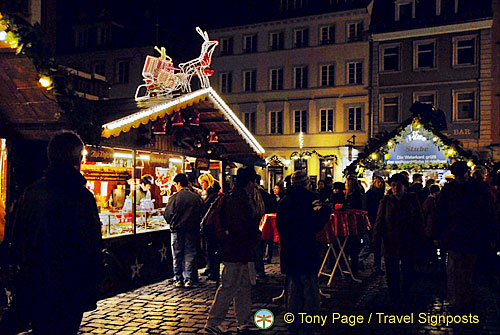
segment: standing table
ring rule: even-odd
[[[345,272],[349,273],[354,281],[359,282],[361,281],[355,278],[352,273],[349,262],[344,252],[345,246],[350,236],[356,236],[365,231],[371,229],[370,223],[367,215],[367,211],[361,210],[349,209],[336,211],[332,213],[329,220],[321,231],[316,236],[317,241],[328,244],[328,249],[319,271],[318,276],[324,275],[329,277],[328,286],[332,283],[333,277],[337,268],[341,271],[343,277]],[[276,220],[276,213],[266,214],[262,217],[259,227],[262,233],[261,238],[267,240],[271,240],[275,242],[279,242],[279,234],[275,224]],[[335,258],[335,265],[330,273],[325,272],[325,265],[331,253]],[[339,261],[342,257],[347,265],[347,270],[343,271]],[[338,254],[332,245],[336,242],[340,249]],[[280,296],[273,298],[273,302],[284,296],[284,290]],[[340,241],[339,236],[346,237],[342,244]],[[327,294],[321,294],[324,296],[329,297]]]
[[[359,282],[362,281],[354,277],[349,262],[345,253],[345,247],[349,238],[358,235],[367,230],[372,229],[367,215],[367,211],[354,209],[347,209],[335,211],[331,214],[329,222],[325,226],[323,230],[317,234],[316,238],[320,242],[328,244],[328,248],[318,274],[318,278],[323,275],[329,277],[328,286],[330,286],[337,268],[339,269],[343,278],[345,272],[349,274],[354,281]],[[331,272],[325,272],[325,266],[331,253],[335,258],[335,264]],[[347,269],[343,271],[340,261],[343,257]],[[338,244],[339,250],[338,253],[333,246],[334,243]],[[346,237],[341,244],[339,237]]]

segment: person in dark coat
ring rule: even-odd
[[[272,259],[273,249],[273,241],[261,240],[256,248],[256,253],[255,266],[256,274],[259,279],[262,279],[266,277],[265,271],[264,260],[265,259],[267,263],[271,263]],[[261,177],[260,175],[257,175],[255,180],[256,186],[259,192],[265,207],[265,214],[276,213],[277,206],[277,202],[275,198],[270,194],[260,185]]]
[[[345,188],[345,184],[341,182],[337,182],[333,183],[333,184],[331,201],[335,209],[339,209],[342,208],[345,203],[345,192],[344,194]]]
[[[221,209],[221,221],[227,233],[227,238],[220,242],[220,257],[223,263],[221,283],[217,290],[205,327],[207,333],[219,334],[225,333],[226,329],[222,324],[228,311],[231,302],[233,302],[239,331],[245,331],[249,328],[252,304],[251,299],[251,287],[249,263],[254,261],[255,253],[255,248],[260,238],[259,223],[263,213],[263,205],[255,202],[255,172],[252,167],[238,168],[235,187],[227,194]]]
[[[202,206],[202,198],[189,189],[189,182],[186,174],[180,173],[174,179],[174,183],[179,191],[172,196],[167,204],[164,215],[165,220],[169,223],[171,232],[171,243],[173,259],[174,275],[173,287],[179,287],[183,286],[187,288],[192,287],[193,277],[193,268],[196,255],[196,249],[199,238],[199,225],[201,220]]]
[[[349,177],[347,181],[347,190],[345,204],[343,208],[348,209],[364,209],[364,190],[359,184],[357,179],[353,177]],[[360,240],[360,236],[354,236],[349,238],[346,244],[345,249],[345,253],[348,258],[349,256],[352,273],[355,278],[358,274],[358,271],[360,267],[359,258],[360,247],[361,245]],[[341,237],[342,242],[345,237]]]
[[[86,187],[86,180],[80,172],[80,168],[84,144],[78,135],[72,132],[64,132],[54,135],[49,143],[47,151],[50,165],[44,176],[26,189],[20,199],[14,224],[11,248],[11,266],[18,268],[16,298],[24,300],[31,318],[34,335],[60,334],[69,335],[77,333],[81,322],[83,312],[95,309],[99,293],[98,285],[102,275],[102,237],[97,205],[93,195]]]
[[[447,293],[451,308],[458,312],[464,312],[473,305],[473,286],[472,282],[474,270],[478,255],[493,243],[495,235],[493,201],[486,182],[469,179],[469,170],[466,162],[454,162],[450,169],[456,180],[448,183],[443,187],[438,198],[436,209],[436,237],[448,251],[447,272]]]
[[[214,227],[205,226],[201,227],[204,240],[205,240],[207,257],[207,265],[206,270],[201,274],[208,277],[209,280],[218,280],[220,273],[220,261],[216,255],[218,248],[218,243],[215,237],[215,231]],[[203,203],[203,207],[202,216],[206,215],[206,214],[216,199],[221,189],[218,183],[211,174],[207,173],[202,175],[198,179],[199,183],[204,192],[206,192],[206,196]]]
[[[419,201],[414,193],[406,192],[407,185],[408,185],[406,177],[401,174],[395,174],[389,180],[392,192],[384,197],[380,203],[374,227],[374,247],[382,246],[385,259],[387,281],[390,298],[395,307],[402,303],[401,296],[401,288],[406,298],[408,295],[409,291],[414,279],[414,267],[415,259],[419,253],[421,242],[423,235],[423,213]],[[402,276],[402,283],[400,279],[400,273]]]
[[[331,210],[329,206],[319,206],[319,200],[316,195],[309,190],[309,179],[305,171],[296,171],[292,176],[292,184],[288,193],[278,206],[276,221],[276,226],[279,232],[281,248],[280,254],[281,272],[286,275],[286,287],[288,311],[297,315],[297,313],[304,312],[315,316],[319,311],[319,294],[318,273],[321,261],[316,235],[328,221]],[[304,324],[296,323],[291,325],[291,331],[301,331]]]
[[[285,194],[285,191],[282,183],[281,182],[274,185],[273,191],[274,197],[275,195],[276,204],[278,204],[283,198]]]
[[[322,203],[331,201],[332,194],[332,190],[330,186],[327,186],[325,180],[319,180],[318,183],[318,192],[319,198]]]
[[[385,183],[384,179],[380,176],[375,176],[372,185],[366,194],[366,204],[368,213],[368,217],[371,224],[373,226],[375,222],[380,202],[383,198],[385,194]],[[373,228],[370,233],[370,248],[374,253],[374,270],[376,274],[381,274],[381,259],[380,246],[374,247],[373,244]]]

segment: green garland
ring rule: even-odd
[[[98,144],[101,138],[101,126],[96,117],[99,113],[95,106],[88,101],[77,96],[71,86],[69,80],[69,73],[61,69],[56,62],[53,49],[47,44],[43,35],[39,24],[32,25],[20,18],[2,13],[3,17],[2,19],[7,23],[8,31],[13,33],[19,38],[18,42],[17,53],[21,53],[27,56],[32,62],[40,75],[48,76],[52,80],[53,84],[52,89],[57,100],[63,111],[63,115],[69,122],[72,128],[81,136],[85,143],[92,144]]]

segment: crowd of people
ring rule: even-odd
[[[286,309],[293,313],[319,314],[319,272],[322,254],[316,235],[327,223],[332,211],[351,209],[366,210],[373,229],[347,241],[345,252],[349,259],[353,276],[363,269],[373,253],[373,273],[378,276],[386,274],[389,296],[394,307],[399,308],[408,296],[415,278],[415,264],[434,263],[446,269],[448,297],[452,312],[463,313],[473,304],[472,279],[477,267],[486,266],[484,260],[498,241],[499,188],[488,177],[485,169],[477,168],[472,174],[465,162],[455,162],[450,166],[453,177],[442,188],[431,178],[424,180],[422,174],[413,174],[412,183],[406,171],[393,174],[387,181],[381,176],[375,176],[367,192],[356,177],[348,177],[345,183],[320,180],[316,189],[305,171],[298,170],[273,187],[271,195],[261,186],[260,177],[251,166],[238,169],[234,186],[222,195],[220,184],[208,173],[194,179],[181,172],[174,179],[177,192],[169,199],[164,216],[170,226],[174,276],[172,284],[177,288],[190,288],[198,279],[198,264],[206,262],[206,270],[200,274],[219,283],[205,326],[207,333],[225,333],[223,322],[233,302],[239,332],[248,329],[251,322],[251,287],[256,284],[256,279],[266,279],[264,261],[271,262],[273,255],[273,241],[262,241],[259,225],[264,213],[276,213],[276,225],[280,238],[280,266],[285,278]],[[85,186],[85,180],[79,172],[84,142],[75,133],[65,132],[55,136],[49,144],[48,157],[51,164],[45,176],[28,189],[22,197],[15,223],[10,258],[16,269],[16,279],[22,290],[15,293],[24,297],[34,334],[76,334],[84,312],[96,307],[98,284],[102,274],[101,237],[95,200]],[[289,327],[292,333],[308,333],[308,324],[291,323]],[[142,193],[148,192],[153,180],[143,177]]]

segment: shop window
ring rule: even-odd
[[[283,70],[284,69],[281,68],[277,69],[271,69],[270,72],[270,89],[273,90],[282,90],[283,88]]]
[[[256,113],[254,112],[245,112],[244,115],[244,122],[247,129],[251,131],[249,132],[255,133],[256,123]]]
[[[257,35],[255,34],[251,35],[247,35],[243,37],[243,52],[246,53],[253,53],[257,52]]]
[[[400,71],[400,45],[385,45],[381,47],[381,72]]]
[[[349,62],[347,63],[347,67],[348,77],[347,75],[348,84],[355,85],[357,85],[362,84],[363,80],[363,66],[362,62],[358,61],[352,61],[354,62]]]
[[[320,27],[320,44],[323,45],[330,45],[335,43],[335,25],[327,25],[329,26],[324,26]]]
[[[302,66],[298,67],[294,67],[294,88],[300,89],[307,88],[308,86],[308,68],[305,66]]]
[[[274,32],[270,33],[270,49],[273,50],[283,50],[284,48],[284,33],[282,32]]]
[[[334,64],[329,64],[325,65],[321,65],[320,67],[321,79],[321,86],[326,87],[331,87],[335,86],[335,71]]]
[[[222,93],[231,93],[232,91],[232,73],[230,72],[224,72],[220,74],[220,89]]]
[[[294,46],[295,48],[299,48],[308,47],[309,43],[309,29],[305,28],[300,28],[302,29],[298,29],[294,30]]]
[[[334,119],[334,114],[333,109],[320,109],[320,131],[323,132],[333,132],[333,126],[334,122],[333,117]]]
[[[436,44],[434,40],[426,41],[420,41],[414,42],[414,70],[427,69],[432,69],[436,67],[436,55],[435,50]]]
[[[454,121],[471,121],[475,119],[476,113],[476,90],[460,90],[453,92],[454,108]]]
[[[294,113],[294,129],[295,133],[299,133],[302,132],[306,133],[307,131],[307,111],[305,110],[295,110]]]
[[[233,53],[233,38],[231,37],[227,37],[229,38],[221,38],[221,51],[220,55],[223,56],[228,55],[232,55]]]
[[[283,134],[283,112],[281,111],[274,111],[270,112],[270,124],[269,133],[272,134]]]
[[[395,123],[399,122],[400,97],[399,95],[390,95],[381,97],[381,105],[382,123]]]
[[[255,70],[251,70],[249,71],[244,71],[243,74],[243,91],[246,92],[255,92],[256,90],[256,72]]]
[[[476,38],[473,36],[463,36],[459,37],[453,37],[453,65],[455,66],[468,65],[472,65],[476,64]]]
[[[358,131],[362,130],[362,107],[360,106],[357,106],[353,107],[349,107],[347,108],[348,114],[348,130],[351,131]]]

